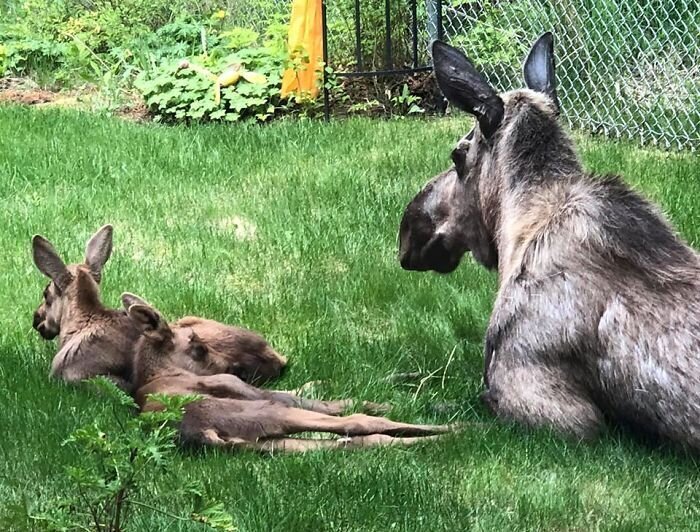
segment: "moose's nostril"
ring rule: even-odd
[[[39,326],[43,321],[43,318],[39,313],[35,312],[33,316],[33,325],[32,323],[33,328],[38,330]]]

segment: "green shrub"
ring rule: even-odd
[[[211,13],[203,13],[196,8],[197,2],[186,0],[121,0],[117,2],[110,0],[27,0],[20,8],[14,7],[14,22],[0,25],[0,43],[3,47],[0,57],[0,72],[29,76],[46,85],[70,85],[85,81],[100,82],[106,74],[122,80],[125,85],[131,85],[135,73],[152,67],[163,59],[181,57],[202,51],[201,31],[215,41],[221,21],[210,17]]]
[[[243,69],[264,76],[263,83],[254,83],[242,77],[233,85],[221,89],[221,100],[218,104],[215,99],[214,82],[191,68],[182,68],[182,63],[168,63],[138,77],[135,84],[142,94],[149,109],[157,120],[169,122],[175,121],[212,120],[237,121],[248,117],[263,121],[272,116],[283,103],[280,97],[281,75],[286,65],[286,55],[268,46],[249,46],[257,39],[257,35],[241,30],[234,29],[222,34],[224,45],[211,50],[207,57],[197,56],[190,58],[188,62],[196,66],[204,67],[217,76],[231,65],[240,64]]]
[[[66,44],[30,36],[22,25],[17,24],[0,25],[0,76],[8,73],[31,76],[39,72],[54,71],[62,68],[66,61],[68,50]]]
[[[205,502],[204,490],[196,484],[179,486],[176,493],[160,493],[157,500],[152,500],[155,491],[144,489],[158,484],[171,468],[177,434],[176,424],[182,419],[185,405],[199,399],[195,396],[170,396],[158,395],[151,397],[163,405],[162,410],[133,415],[136,405],[132,398],[123,392],[111,381],[102,376],[90,381],[113,406],[112,415],[106,420],[96,420],[92,424],[75,430],[63,444],[72,447],[76,458],[75,465],[67,466],[65,473],[71,488],[66,494],[49,501],[41,501],[46,511],[34,513],[27,503],[18,507],[18,519],[24,513],[24,521],[39,523],[50,530],[84,530],[98,532],[119,532],[127,530],[133,514],[141,511],[156,512],[176,521],[199,522],[221,532],[235,532],[232,518],[219,502]],[[162,509],[160,501],[177,494],[185,496],[193,502],[193,510],[186,516],[172,514]]]

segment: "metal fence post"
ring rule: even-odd
[[[439,13],[441,0],[426,0],[427,22],[427,29],[429,38],[429,42],[439,38],[440,28],[440,15]]]
[[[322,34],[323,56],[323,70],[322,74],[324,109],[324,120],[329,122],[330,114],[330,110],[329,91],[327,85],[327,73],[326,69],[328,68],[328,41],[327,28],[326,5],[326,1],[322,0]]]

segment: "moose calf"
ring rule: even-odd
[[[452,152],[454,167],[431,180],[407,206],[400,227],[400,259],[403,269],[452,272],[468,250],[484,266],[498,269],[500,285],[485,340],[484,400],[497,416],[535,427],[548,427],[579,438],[593,438],[602,427],[604,417],[700,450],[700,256],[679,238],[658,210],[615,176],[596,177],[583,171],[570,137],[558,122],[559,104],[556,94],[552,35],[547,32],[533,46],[523,66],[527,89],[498,94],[461,51],[436,40],[431,47],[438,85],[450,102],[476,117],[476,125]]]
[[[183,368],[176,362],[183,357],[199,358],[205,356],[207,347],[193,331],[186,335],[170,326],[156,310],[142,300],[130,294],[123,294],[122,299],[129,316],[142,334],[137,344],[134,365],[135,398],[143,412],[159,407],[148,399],[150,394],[186,395],[197,394],[203,397],[187,406],[179,429],[181,440],[184,444],[207,445],[268,451],[295,452],[316,449],[350,448],[394,444],[408,445],[449,431],[450,427],[442,425],[417,425],[395,422],[385,418],[359,414],[340,416],[353,402],[348,400],[326,401],[304,399],[288,392],[269,391],[256,388],[229,374],[199,376]],[[334,439],[289,438],[291,434],[317,431],[339,434],[346,438]],[[383,405],[363,403],[364,410],[371,411],[383,410]]]
[[[133,349],[141,332],[123,310],[105,308],[100,299],[99,285],[104,267],[112,252],[113,226],[105,225],[87,241],[85,263],[65,265],[49,241],[38,235],[32,239],[33,258],[38,269],[52,280],[43,292],[43,301],[34,314],[34,328],[47,340],[59,337],[59,350],[52,362],[51,375],[72,383],[99,375],[107,376],[128,393],[131,389]],[[274,351],[262,337],[251,331],[196,317],[185,317],[174,324],[174,328],[194,331],[208,348],[206,357],[196,359],[188,357],[179,360],[189,371],[199,374],[233,373],[250,382],[258,382],[279,376],[286,363],[286,359]]]

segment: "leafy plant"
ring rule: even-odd
[[[466,30],[451,37],[451,44],[467,51],[476,64],[493,66],[497,65],[510,65],[519,64],[525,51],[525,39],[518,29],[506,20],[502,6],[493,0],[486,0],[479,4],[481,9],[476,19],[469,16],[462,22]],[[535,9],[530,1],[523,2],[517,1],[515,6],[510,6],[510,10],[514,12],[524,4],[525,11]],[[476,3],[472,0],[465,3],[471,5]]]
[[[55,42],[36,36],[29,35],[21,24],[0,25],[0,76],[9,73],[30,76],[35,75],[40,72],[47,72],[61,68],[66,64],[68,49],[66,43]]]
[[[404,83],[400,92],[391,98],[391,102],[400,115],[406,115],[422,113],[425,111],[419,105],[421,98],[411,93],[407,84]]]
[[[151,511],[166,515],[174,520],[199,522],[222,532],[235,531],[232,518],[219,502],[206,503],[202,488],[194,484],[180,487],[178,494],[194,500],[194,508],[190,515],[185,517],[166,512],[144,497],[146,484],[157,481],[157,475],[166,473],[172,460],[177,436],[176,424],[181,420],[186,405],[197,400],[197,396],[176,396],[154,395],[150,397],[162,405],[162,409],[133,416],[132,412],[136,407],[133,399],[105,377],[91,379],[92,384],[112,401],[113,414],[108,426],[98,420],[74,431],[63,445],[72,447],[80,463],[66,467],[66,475],[72,486],[71,493],[51,502],[46,512],[28,516],[31,520],[42,522],[53,530],[87,530],[97,532],[117,532],[125,530],[134,511]]]
[[[179,120],[190,121],[212,120],[237,121],[244,118],[253,118],[259,121],[267,120],[280,108],[287,105],[280,98],[281,74],[287,63],[285,56],[278,51],[265,46],[248,46],[241,48],[242,44],[249,42],[253,35],[249,33],[229,31],[222,35],[222,45],[209,51],[208,57],[194,56],[185,63],[170,63],[142,75],[136,80],[136,86],[141,92],[151,113],[159,120],[170,122]],[[217,75],[240,70],[243,75],[225,76],[230,83],[227,87],[222,83],[219,103],[215,91]],[[211,72],[213,79],[201,72]]]
[[[384,105],[376,99],[371,99],[373,100],[368,100],[359,102],[348,106],[347,111],[349,114],[356,113],[362,113],[360,114],[370,113],[376,111],[384,111]]]

